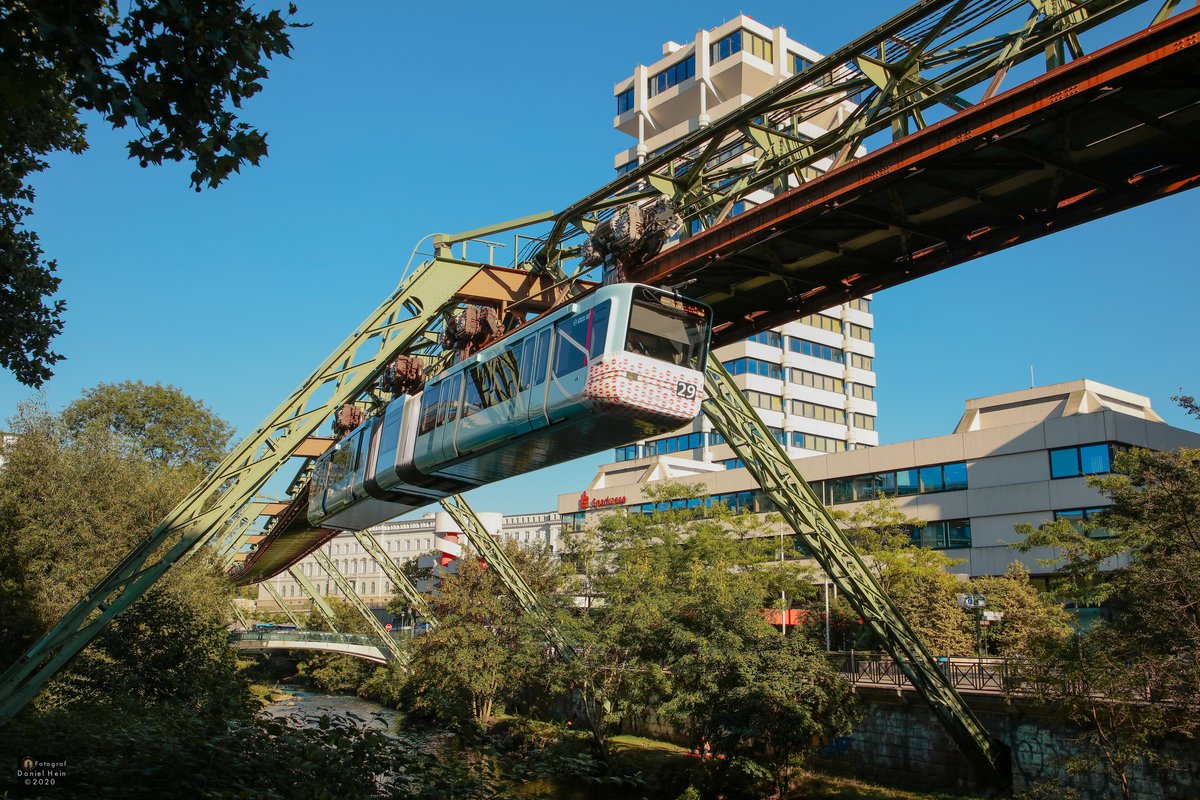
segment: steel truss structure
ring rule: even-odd
[[[377,636],[383,639],[385,645],[395,658],[403,663],[406,659],[403,652],[384,626],[375,616],[358,594],[352,582],[347,579],[337,568],[332,559],[322,550],[318,548],[313,553],[316,562],[335,582],[346,598],[360,614]]]
[[[354,531],[353,535],[370,557],[381,569],[414,610],[420,614],[432,628],[437,625],[437,619],[426,597],[418,592],[416,588],[396,563],[390,559],[374,537],[369,531]]]
[[[321,617],[334,633],[339,632],[334,611],[322,594],[297,567],[293,566],[288,569],[289,574],[295,579],[309,598],[313,608]]]
[[[962,699],[922,641],[884,591],[844,533],[716,357],[710,354],[705,375],[706,398],[702,409],[791,528],[802,538],[814,558],[858,613],[930,706],[976,768],[990,783],[1004,785],[1009,781],[1006,745],[994,740]]]
[[[269,583],[264,582],[263,587],[280,608],[282,612],[286,615],[291,624],[295,625],[298,629],[302,629],[306,627],[300,621],[295,614],[284,602],[283,598],[275,587]]]

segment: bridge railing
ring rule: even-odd
[[[384,647],[384,643],[379,637],[361,634],[346,634],[318,631],[293,630],[289,631],[237,631],[230,634],[230,642],[309,642],[335,644],[346,644],[379,647]]]
[[[1028,658],[985,657],[981,658],[942,657],[937,660],[940,668],[956,689],[967,692],[1030,697],[1048,697],[1064,695],[1104,697],[1103,693],[1088,690],[1075,678]],[[885,654],[864,652],[830,652],[828,657],[833,667],[854,685],[868,687],[892,687],[898,689],[914,689],[898,661]],[[1134,690],[1132,699],[1143,702],[1154,700],[1151,691],[1147,688],[1140,691]]]

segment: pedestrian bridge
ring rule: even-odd
[[[230,634],[230,642],[239,652],[254,653],[269,653],[273,651],[293,651],[306,650],[346,655],[380,664],[393,660],[391,652],[380,637],[360,634],[346,634],[318,631],[292,630],[288,631],[236,631]]]

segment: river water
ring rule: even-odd
[[[357,720],[360,725],[387,731],[392,731],[396,718],[396,711],[352,695],[333,695],[314,692],[290,686],[274,686],[276,690],[289,693],[290,697],[270,704],[263,708],[262,713],[274,717],[293,717],[312,718],[308,725],[315,725],[315,720],[325,714],[342,716]]]

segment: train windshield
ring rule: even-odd
[[[696,304],[686,303],[666,295],[655,295],[647,292],[643,297],[636,297],[633,301],[625,350],[695,370],[701,369],[709,332],[709,321],[706,307]]]

